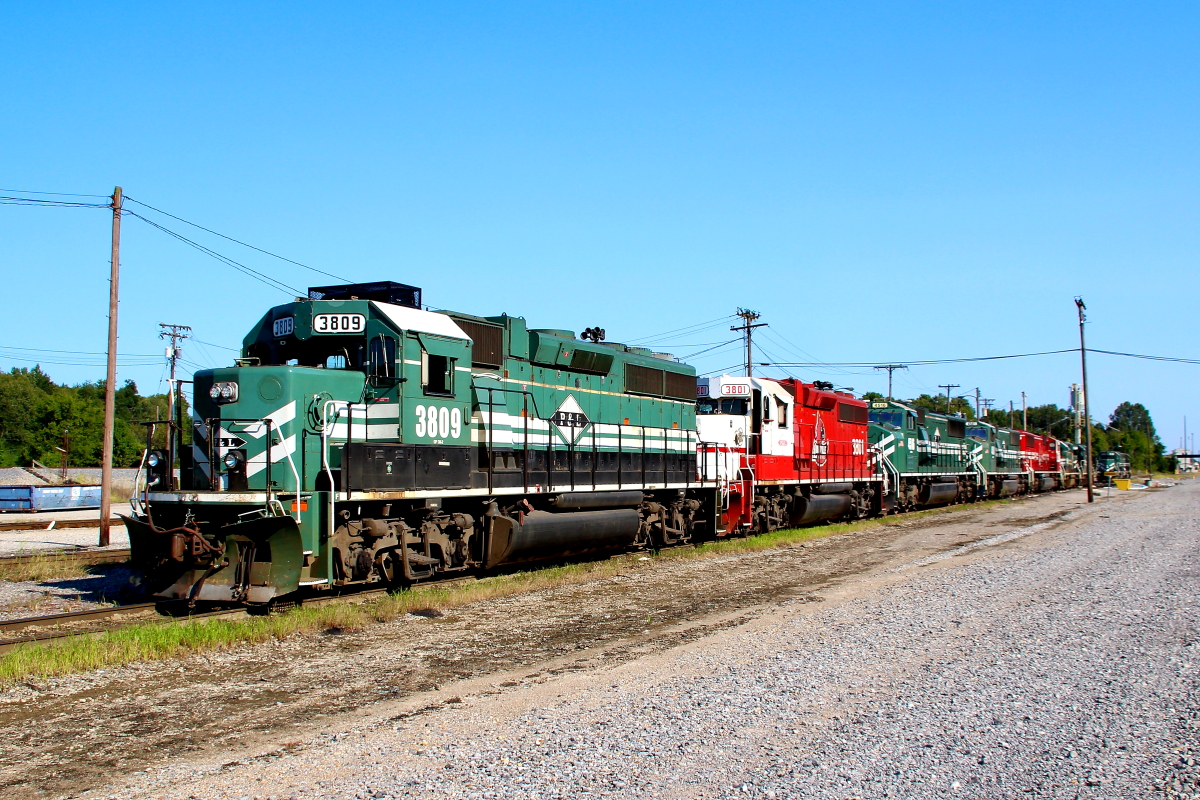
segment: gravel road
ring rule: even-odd
[[[896,561],[782,602],[697,640],[596,668],[494,684],[462,682],[459,695],[409,703],[399,714],[361,713],[327,732],[229,762],[175,760],[85,796],[176,798],[550,798],[587,796],[689,798],[1087,798],[1200,797],[1200,679],[1198,482],[1068,512],[1064,522],[1037,522],[918,558]]]

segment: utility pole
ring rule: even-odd
[[[1027,415],[1026,393],[1023,390],[1021,393],[1022,399],[1023,417],[1023,421],[1022,430],[1028,430]]]
[[[977,386],[974,391],[975,397],[975,411],[977,419],[981,418],[980,415],[980,390]]]
[[[992,398],[982,398],[983,408],[985,418],[990,411],[993,403],[996,401]]]
[[[1085,313],[1086,307],[1081,297],[1075,297],[1075,303],[1077,307],[1080,333],[1080,345],[1083,393],[1083,420],[1086,427],[1086,444],[1087,498],[1089,504],[1094,502],[1092,440],[1092,429],[1089,409],[1090,397],[1088,389],[1085,336],[1084,328],[1086,319]]]
[[[1015,427],[1014,423],[1015,419],[1014,406],[1014,402],[1010,400],[1009,404],[1010,408],[1009,421],[1009,427]]]
[[[175,490],[174,468],[178,447],[182,445],[182,418],[177,419],[177,391],[181,394],[179,383],[176,379],[177,364],[181,356],[180,341],[190,338],[191,326],[160,323],[160,339],[170,339],[170,345],[165,352],[170,364],[169,394],[170,406],[167,436],[168,463],[169,467],[168,490]]]
[[[63,483],[67,482],[68,474],[69,451],[70,445],[69,427],[64,427],[62,435],[62,442],[61,446],[57,448],[61,453],[60,464],[60,478]]]
[[[111,250],[107,361],[102,456],[102,488],[99,539],[99,546],[104,547],[110,545],[110,523],[115,414],[116,357],[118,322],[120,227],[123,203],[123,190],[119,186],[114,189],[111,206],[113,211]]]
[[[948,384],[944,385],[939,385],[939,388],[943,388],[946,389],[947,404],[946,409],[947,415],[950,411],[950,405],[951,401],[950,390],[954,388],[960,388],[960,385],[954,384]]]
[[[889,365],[885,365],[875,366],[874,369],[879,370],[888,370],[888,399],[892,400],[892,384],[893,372],[899,369],[903,369],[907,370],[909,366],[896,364]]]
[[[752,377],[752,331],[754,328],[767,326],[766,323],[753,324],[755,320],[759,319],[761,315],[756,312],[746,309],[739,308],[736,314],[744,320],[744,325],[737,327],[731,327],[731,331],[743,332],[745,337],[746,353],[746,377]]]

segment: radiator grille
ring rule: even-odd
[[[690,401],[694,401],[696,397],[696,388],[697,380],[695,376],[678,373],[668,372],[665,375],[665,389],[664,393],[667,397]]]
[[[840,422],[847,423],[865,425],[868,421],[869,412],[867,408],[845,403],[838,403],[838,418]]]
[[[503,365],[503,329],[499,327],[460,319],[456,319],[457,324],[473,339],[472,350],[472,364],[483,366],[499,367]]]
[[[633,364],[625,364],[625,392],[659,396],[663,394],[664,370],[649,368]]]

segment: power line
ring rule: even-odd
[[[30,348],[0,345],[0,350],[14,350],[28,352],[35,352],[59,354],[86,355],[106,356],[107,352],[77,351]],[[159,354],[135,354],[127,353],[123,356],[134,357],[159,358]]]
[[[0,192],[11,192],[17,194],[36,194],[56,196],[88,197],[109,199],[111,195],[102,195],[78,193],[44,192],[30,190],[8,189],[0,188]]]
[[[682,332],[695,333],[705,329],[708,326],[715,327],[734,317],[736,315],[727,315],[720,318],[705,322],[699,323],[665,332],[637,338],[629,341],[630,344],[647,341],[658,341],[668,338],[673,334],[678,334]]]
[[[222,262],[271,287],[293,296],[304,294],[298,289],[275,279],[248,266],[221,254],[135,212],[126,209],[125,213],[137,218],[157,229]]]
[[[1087,352],[1149,360],[1175,363],[1200,364],[1200,360],[1148,355],[1136,354],[1094,349],[1088,347]]]
[[[15,196],[0,195],[0,204],[39,206],[111,209],[111,204],[87,203],[75,201],[61,201]]]
[[[986,361],[1032,357],[1068,353],[1078,353],[1078,347],[1060,350],[1030,353],[980,357],[928,360],[895,360],[891,363],[903,363],[911,366],[916,365],[929,365]],[[880,361],[872,361],[868,362],[814,362],[808,363],[794,362],[773,364],[775,366],[800,367],[814,367],[819,366],[864,368],[876,366]]]
[[[735,364],[715,370],[711,370],[700,374],[699,377],[705,377],[724,373],[736,367],[744,366],[744,362],[740,361]]]
[[[763,331],[763,333],[792,354],[796,354],[816,360],[816,356],[791,343],[781,335],[777,336],[769,329]],[[847,374],[853,374],[845,370],[834,368],[834,371]],[[827,362],[816,361],[816,363],[823,365],[828,365]]]
[[[166,216],[227,240],[264,254],[283,261],[338,280],[350,283],[350,279],[339,276],[285,257],[236,239],[167,212],[125,195],[126,200],[136,203]]]
[[[236,352],[241,352],[241,348],[230,347],[195,339],[193,341],[203,345]]]
[[[741,339],[733,339],[715,345],[706,349],[679,357],[683,360],[693,358],[703,354],[722,349],[730,344],[739,343]]]

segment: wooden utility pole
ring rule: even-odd
[[[160,323],[160,338],[170,339],[170,345],[165,352],[170,364],[169,393],[170,411],[170,421],[167,428],[167,445],[169,469],[166,490],[173,491],[177,488],[174,476],[175,461],[179,450],[182,446],[182,429],[183,421],[177,410],[181,405],[178,399],[182,396],[181,386],[176,377],[177,365],[181,356],[180,341],[190,338],[191,327],[184,325]]]
[[[120,226],[123,201],[122,189],[118,186],[114,189],[111,206],[113,210],[108,328],[107,368],[105,392],[104,427],[102,457],[102,487],[99,542],[99,546],[104,547],[110,545],[110,527],[115,411],[116,358],[118,322]]]
[[[904,365],[890,364],[892,365],[883,365],[875,366],[874,369],[879,370],[888,370],[888,399],[891,400],[893,395],[892,388],[893,371],[900,369],[908,370],[908,366]]]
[[[746,377],[752,377],[752,332],[754,328],[761,327],[766,327],[766,323],[753,324],[755,320],[759,319],[761,315],[753,311],[739,308],[736,315],[744,319],[744,324],[739,327],[731,327],[731,331],[744,332],[746,348]]]
[[[1085,337],[1084,329],[1086,318],[1085,313],[1086,307],[1081,297],[1075,297],[1079,322],[1083,393],[1083,423],[1086,429],[1086,473],[1087,497],[1088,503],[1094,503],[1093,468],[1092,439],[1092,429],[1089,410],[1090,396],[1088,389]]]
[[[954,384],[947,385],[939,385],[939,388],[946,388],[947,403],[946,410],[948,415],[951,407],[951,399],[950,390],[954,388],[961,388],[960,385]]]

